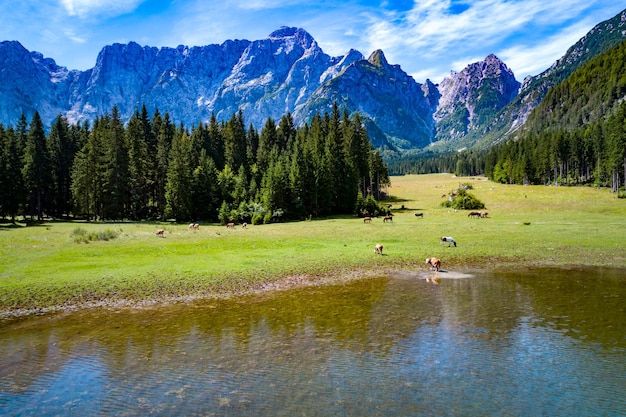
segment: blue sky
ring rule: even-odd
[[[229,39],[261,40],[281,26],[301,27],[311,34],[326,53],[338,57],[352,48],[367,56],[376,49],[382,49],[389,63],[399,65],[420,83],[428,79],[438,84],[451,70],[457,71],[494,53],[512,69],[520,82],[526,76],[539,74],[559,58],[577,41],[599,22],[611,18],[625,7],[614,0],[569,0],[561,1],[539,0],[350,0],[346,1],[308,0],[222,0],[217,2],[202,0],[0,0],[0,40],[17,40],[28,50],[37,51],[70,69],[86,70],[94,66],[99,52],[106,45],[134,41],[142,45],[159,47],[196,46],[221,43]]]

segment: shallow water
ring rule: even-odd
[[[399,274],[320,288],[298,289],[229,301],[208,301],[135,310],[94,310],[23,319],[0,324],[0,415],[25,416],[85,415],[158,416],[180,415],[195,416],[456,416],[626,416],[626,270],[562,270],[504,273],[456,274],[450,271],[432,275]]]

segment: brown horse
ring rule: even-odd
[[[364,217],[363,219],[364,223],[371,223],[371,219],[372,221],[371,217]]]
[[[155,233],[157,237],[164,237],[164,230],[162,229],[158,229]]]
[[[481,214],[482,213],[478,212],[473,211],[468,214],[468,218],[470,217],[474,217],[481,218]]]
[[[235,223],[231,222],[232,223],[229,223],[225,226],[228,228],[233,228],[235,227]]]
[[[392,223],[393,219],[393,216],[391,215],[385,215],[383,220],[384,222],[391,221]]]

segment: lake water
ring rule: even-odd
[[[208,301],[131,310],[112,311],[101,309],[0,322],[0,415],[23,416],[393,416],[626,416],[626,270],[558,269],[500,273],[478,273],[458,279],[452,272],[440,272],[434,283],[424,275],[410,273],[361,280],[343,285],[293,290],[234,300]]]

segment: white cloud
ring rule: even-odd
[[[517,78],[522,79],[528,75],[536,75],[550,67],[555,61],[563,56],[569,48],[581,39],[589,30],[589,26],[588,22],[580,22],[553,35],[532,46],[518,45],[502,50],[498,55],[514,72]]]
[[[102,14],[108,17],[118,15],[125,14],[135,10],[137,6],[145,0],[61,0],[62,5],[70,16],[87,17],[96,14]]]

